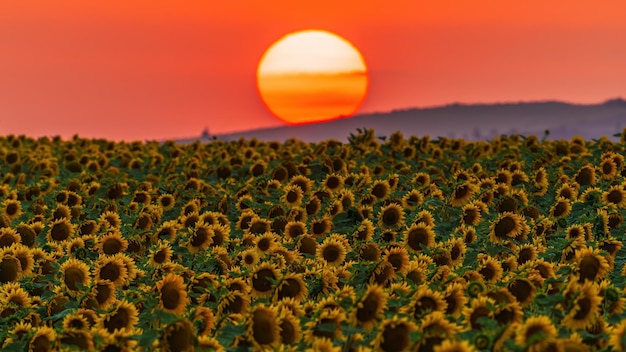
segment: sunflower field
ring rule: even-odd
[[[626,129],[619,136],[621,141],[572,139],[555,141],[515,135],[474,142],[451,138],[405,137],[399,132],[384,138],[365,128],[350,135],[348,142],[307,143],[292,139],[282,143],[253,140],[199,142],[183,145],[172,142],[115,142],[97,139],[32,138],[12,135],[0,137],[0,348],[4,351],[249,351],[562,351],[626,351],[626,254],[622,244],[626,236]]]

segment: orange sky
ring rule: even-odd
[[[59,0],[8,0],[0,2],[0,134],[55,135],[107,138],[119,140],[180,138],[199,135],[204,127],[215,133],[284,125],[266,110],[256,91],[255,72],[263,51],[279,38],[292,31],[313,28],[332,31],[351,41],[362,53],[370,70],[369,93],[359,112],[371,112],[418,106],[430,106],[458,102],[491,102],[556,99],[572,102],[593,103],[620,96],[626,98],[626,2],[622,0],[584,1],[538,1],[464,0],[420,1],[390,0],[378,2],[324,0],[306,1],[224,1],[188,0],[181,2],[158,0],[109,1]]]

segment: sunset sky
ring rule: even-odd
[[[441,105],[455,102],[478,103],[543,100],[559,100],[577,103],[595,103],[626,95],[626,0],[583,1],[561,0],[542,1],[462,0],[427,1],[393,0],[368,2],[352,0],[289,1],[285,0],[243,1],[95,0],[4,0],[0,2],[0,134],[81,136],[121,140],[181,138],[198,135],[205,127],[214,134],[285,125],[267,110],[256,91],[256,68],[265,50],[283,35],[305,29],[320,29],[333,32],[350,41],[361,52],[369,71],[369,91],[359,113],[388,111],[394,109]]]

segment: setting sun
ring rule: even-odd
[[[260,96],[270,111],[276,116],[287,123],[296,124],[318,122],[351,115],[358,109],[366,96],[368,85],[367,67],[360,52],[347,40],[330,32],[319,30],[306,30],[289,34],[280,39],[268,48],[259,63],[257,71],[257,84]]]

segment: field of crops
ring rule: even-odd
[[[626,254],[623,246],[626,230],[626,129],[617,143],[608,139],[553,141],[515,135],[479,142],[443,138],[405,137],[398,133],[382,139],[369,130],[360,130],[343,143],[332,141],[311,144],[293,140],[282,143],[248,140],[182,145],[171,142],[129,143],[82,139],[0,137],[0,345],[3,351],[93,350],[110,351],[274,350],[279,351],[573,351],[626,349]]]

